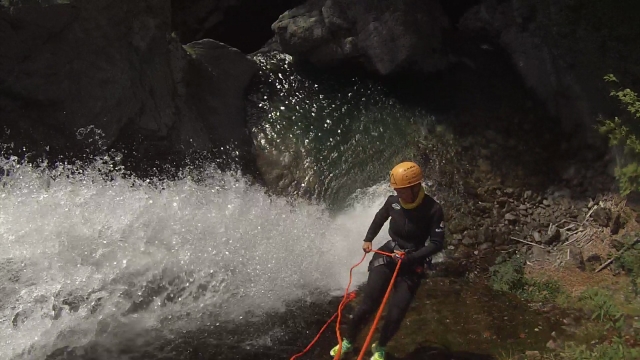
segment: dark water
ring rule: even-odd
[[[513,297],[496,293],[481,283],[453,277],[436,277],[426,280],[418,293],[402,327],[389,346],[390,359],[496,359],[499,355],[523,353],[528,350],[545,350],[545,344],[552,338],[551,332],[562,334],[562,315],[544,315],[531,309],[528,305]],[[49,355],[47,359],[226,359],[264,359],[285,360],[302,351],[336,310],[340,299],[327,296],[325,301],[293,301],[288,304],[284,313],[263,314],[250,320],[202,328],[169,337],[159,329],[147,334],[143,338],[122,340],[115,348],[112,344],[101,344],[99,338],[80,348],[61,348]],[[327,353],[336,344],[334,321],[312,348],[301,359],[312,359],[331,358]],[[355,303],[345,309],[344,314],[347,318],[355,307]],[[368,327],[359,340],[361,344],[367,335]],[[357,356],[346,357],[354,360]]]

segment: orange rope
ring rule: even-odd
[[[328,320],[308,346],[301,352],[291,357],[290,360],[293,360],[303,355],[316,343],[320,336],[326,328],[337,315],[336,331],[339,344],[337,353],[333,360],[339,360],[340,358],[342,347],[342,338],[340,334],[339,327],[342,310],[347,303],[356,297],[355,291],[350,293],[348,291],[352,281],[352,275],[353,269],[361,264],[364,260],[367,254],[366,252],[360,261],[351,267],[349,277],[349,281],[345,291],[345,293],[336,313]],[[401,260],[400,259],[397,266],[377,315],[358,360],[361,360],[366,348],[370,341],[385,304],[392,288],[399,268]],[[394,254],[372,249],[373,252],[388,256],[393,256]]]
[[[342,339],[339,328],[340,326],[341,315],[343,307],[348,303],[344,301],[346,299],[347,293],[351,284],[352,280],[352,275],[353,269],[361,264],[364,260],[367,254],[366,252],[358,263],[351,267],[349,275],[349,281],[345,290],[344,298],[339,307],[337,312],[338,318],[336,324],[336,332],[338,340],[338,350],[334,360],[339,360],[341,355],[342,345]]]
[[[386,293],[384,297],[369,333],[362,347],[361,351],[359,355],[358,360],[362,360],[365,352],[366,351],[375,331],[379,320],[383,311],[385,305],[391,292],[393,286],[399,269],[402,261],[403,253],[399,259],[395,270],[389,285]]]
[[[293,360],[298,357],[303,355],[316,343],[320,336],[326,328],[337,315],[338,319],[337,326],[339,326],[339,322],[341,317],[341,311],[344,306],[350,301],[354,299],[356,295],[355,291],[350,293],[348,291],[352,281],[352,275],[353,269],[361,264],[364,260],[367,254],[365,253],[362,258],[358,263],[351,267],[350,272],[349,278],[349,282],[346,288],[345,293],[336,313],[327,321],[316,336],[308,346],[301,352],[293,356],[290,360]],[[340,341],[340,345],[337,356],[339,360],[341,346],[341,339]],[[337,328],[338,334],[339,336],[339,331]]]
[[[380,317],[385,304],[387,300],[396,278],[400,265],[401,260],[399,260],[393,276],[391,280],[388,288],[386,293],[370,331],[366,341],[362,349],[358,360],[361,360],[372,337]],[[342,337],[340,333],[339,327],[341,316],[341,312],[343,308],[346,303],[341,303],[338,310],[338,319],[336,325],[336,332],[338,340],[338,350],[333,360],[339,360],[341,355],[342,345]],[[351,283],[351,273],[355,267],[359,265],[364,259],[363,255],[363,259],[357,264],[352,267],[350,271],[350,278],[349,283],[345,292],[345,297]],[[371,250],[373,252],[388,256],[392,256],[395,254],[381,251],[377,250]]]

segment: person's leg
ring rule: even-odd
[[[387,311],[381,331],[377,347],[384,348],[396,333],[399,329],[413,299],[421,283],[421,278],[412,274],[404,276],[398,276],[394,285],[394,289],[388,301]]]
[[[362,329],[369,319],[372,314],[377,310],[384,295],[388,287],[392,274],[386,265],[379,265],[371,268],[369,273],[367,282],[364,286],[361,301],[350,321],[347,324],[344,338],[342,344],[342,353],[353,350],[353,343]],[[339,345],[336,345],[330,352],[330,356],[335,356],[338,351]]]
[[[346,338],[350,341],[354,341],[359,333],[370,318],[377,310],[386,291],[393,274],[387,265],[380,265],[372,268],[368,276],[368,280],[364,288],[361,301],[349,323],[346,334]]]

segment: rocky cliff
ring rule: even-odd
[[[442,69],[445,64],[445,58],[442,53],[442,30],[450,24],[437,0],[405,0],[392,2],[372,1],[312,0],[283,14],[272,26],[279,48],[286,53],[307,59],[318,66],[336,65],[343,61],[357,62],[380,74],[388,74],[404,69],[431,71]]]
[[[404,71],[434,73],[463,61],[473,67],[473,59],[461,59],[457,48],[473,46],[489,50],[499,48],[505,51],[533,94],[545,103],[550,115],[558,119],[558,127],[573,135],[574,144],[604,145],[593,126],[599,115],[610,115],[618,108],[610,100],[602,77],[612,71],[633,85],[640,81],[640,54],[635,45],[640,37],[640,26],[634,16],[640,12],[640,3],[629,0],[619,2],[615,5],[599,0],[563,0],[557,1],[509,0],[457,1],[452,2],[403,0],[392,2],[369,1],[353,2],[338,0],[310,0],[304,4],[283,14],[272,26],[276,38],[269,48],[279,49],[297,58],[307,60],[319,66],[338,66],[355,63],[364,66],[374,73],[386,75]]]
[[[38,156],[44,154],[78,153],[98,145],[102,148],[125,148],[145,159],[162,158],[192,150],[203,151],[238,146],[242,149],[250,148],[250,140],[245,127],[243,94],[245,87],[257,69],[256,64],[239,51],[211,40],[192,43],[183,47],[175,36],[171,35],[171,9],[169,0],[94,0],[90,1],[62,1],[55,3],[5,1],[0,9],[0,105],[2,112],[0,122],[4,129],[2,143],[13,143],[16,150],[24,148]]]
[[[256,51],[273,36],[270,27],[273,22],[282,13],[303,3],[304,0],[172,0],[172,26],[183,43],[209,38],[228,44],[246,53],[250,53]]]
[[[598,0],[564,0],[554,1],[512,0],[506,1],[487,0],[472,8],[464,15],[459,24],[461,30],[470,33],[482,33],[488,36],[508,52],[515,68],[519,71],[524,81],[546,105],[551,114],[559,118],[564,130],[574,135],[583,134],[585,137],[575,136],[576,140],[586,140],[593,144],[601,141],[593,130],[597,118],[601,115],[610,115],[618,106],[610,101],[603,79],[606,74],[613,73],[632,86],[640,84],[640,53],[636,46],[640,37],[640,26],[636,16],[640,11],[640,2],[624,0],[614,3]]]
[[[36,154],[81,151],[98,143],[94,133],[101,134],[99,145],[109,148],[129,148],[142,157],[166,158],[167,154],[224,148],[236,143],[247,155],[252,145],[245,126],[244,91],[257,66],[241,52],[215,41],[201,39],[208,37],[239,47],[246,53],[255,51],[256,44],[272,37],[262,51],[277,49],[321,67],[353,65],[377,75],[404,73],[436,74],[462,65],[474,70],[478,68],[467,54],[498,49],[506,54],[530,90],[558,120],[558,125],[578,144],[603,144],[592,127],[598,115],[614,113],[618,106],[609,99],[602,77],[611,71],[631,85],[640,83],[640,51],[635,50],[640,28],[634,17],[640,5],[633,0],[621,0],[615,7],[601,0],[534,0],[380,1],[310,0],[300,6],[301,0],[279,0],[268,4],[254,0],[186,1],[62,0],[4,0],[0,2],[0,123],[3,128],[2,143],[14,143],[14,149],[28,148]]]

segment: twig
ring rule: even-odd
[[[579,245],[580,248],[586,248],[587,246],[593,242],[593,238],[591,238],[591,240],[585,244],[583,245]]]
[[[595,205],[588,213],[580,226],[582,227],[589,218],[592,213],[601,205],[599,204],[597,205]]]
[[[577,236],[573,239],[563,244],[562,246],[565,246],[570,244],[578,240],[579,239],[583,239],[585,236],[589,231],[590,230],[585,230],[578,236]]]
[[[568,237],[568,241],[567,241],[559,246],[565,246],[570,244],[574,242],[582,236],[582,234],[581,234],[574,236],[573,237],[573,234]]]
[[[597,273],[604,269],[605,268],[613,262],[619,254],[618,254],[607,261],[603,264],[597,269],[594,271]]]
[[[600,271],[605,268],[618,258],[621,255],[637,243],[640,242],[640,238],[636,238],[634,241],[626,245],[615,255],[603,264],[597,269],[595,271],[596,273]]]
[[[574,225],[580,225],[580,223],[576,222],[573,221],[568,219],[563,219],[565,220],[562,220],[556,224],[556,226],[564,222],[570,223]]]
[[[517,238],[513,237],[509,237],[514,240],[515,240],[531,245],[535,246],[548,250],[548,248],[544,246],[531,242]]]

